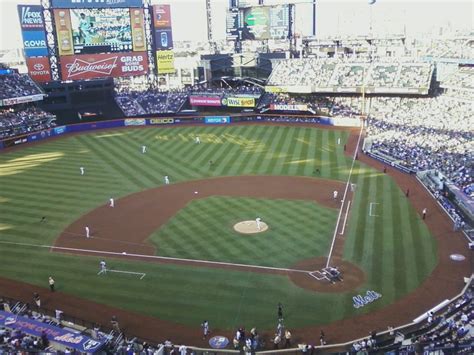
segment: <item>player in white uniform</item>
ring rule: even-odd
[[[85,170],[84,167],[80,167],[80,171],[81,175],[84,175],[85,174]]]
[[[258,231],[259,230],[261,230],[261,226],[260,221],[261,223],[261,218],[257,217],[259,218],[256,218],[256,223]]]
[[[109,200],[109,207],[114,207],[114,200],[115,199],[111,198]]]
[[[142,147],[142,153],[145,154],[147,152],[147,148],[144,144]]]
[[[165,176],[164,179],[165,184],[170,184],[169,177],[167,176]]]
[[[335,201],[336,200],[338,195],[338,191],[336,189],[333,193],[333,197]]]
[[[98,275],[99,273],[99,275],[107,272],[106,263],[104,260],[101,260],[99,264],[99,270],[100,268]]]
[[[85,226],[86,237],[89,238],[90,238],[90,230],[88,226]]]
[[[200,137],[198,136],[195,137],[195,142],[196,144],[200,144],[201,142]]]

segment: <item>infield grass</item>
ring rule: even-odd
[[[283,301],[287,314],[287,325],[291,327],[325,323],[379,308],[412,291],[430,274],[436,263],[436,243],[401,191],[388,176],[356,163],[352,181],[357,185],[345,241],[344,256],[366,271],[367,282],[356,291],[342,294],[318,294],[296,287],[286,277],[247,272],[130,261],[108,260],[108,264],[116,268],[148,273],[143,280],[125,275],[96,276],[99,258],[63,255],[39,248],[0,243],[0,275],[46,287],[48,275],[53,275],[60,291],[169,320],[197,326],[204,319],[209,319],[212,327],[230,328],[242,325],[249,327],[270,328],[275,325],[276,304]],[[250,175],[277,175],[314,176],[315,167],[321,170],[319,177],[344,181],[349,173],[351,159],[344,155],[343,146],[347,139],[345,132],[312,128],[244,125],[240,126],[154,128],[104,131],[68,137],[33,146],[28,146],[0,155],[0,241],[50,245],[64,228],[83,214],[107,202],[109,197],[119,197],[163,184],[163,175],[170,175],[171,183],[215,176]],[[187,256],[201,259],[222,257],[254,264],[259,263],[289,265],[298,257],[316,253],[326,254],[335,218],[331,212],[319,210],[317,204],[307,205],[300,201],[274,201],[275,211],[266,200],[251,200],[259,209],[265,209],[265,218],[277,226],[284,210],[294,202],[300,212],[292,227],[290,222],[273,249],[231,241],[226,244],[211,232],[208,249],[190,233],[185,236],[189,245],[176,245],[171,237],[179,232],[174,219],[163,229],[156,232],[153,238],[164,253],[175,253],[178,249]],[[352,296],[370,289],[380,293],[384,296],[367,307],[356,310],[352,307]],[[217,198],[199,202],[208,214],[215,214],[219,202],[227,198]],[[229,203],[237,209],[249,204],[249,199],[234,199]],[[289,249],[289,232],[300,233],[298,243]],[[316,225],[314,212],[327,216],[326,226]],[[187,218],[194,207],[194,202],[175,218]],[[369,204],[375,201],[377,217],[369,217]],[[225,226],[225,215],[209,216]],[[86,167],[86,176],[79,176],[79,166]],[[246,248],[238,254],[227,246]],[[200,135],[202,144],[193,144],[195,135]],[[141,154],[141,145],[148,146],[148,154]],[[47,217],[47,223],[38,223],[43,215]],[[209,167],[209,159],[214,161],[214,167]],[[204,227],[194,220],[197,229]],[[337,138],[341,138],[342,144],[337,146]]]

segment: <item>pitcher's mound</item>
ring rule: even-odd
[[[246,220],[248,221],[243,221],[239,222],[234,225],[234,230],[240,233],[247,234],[251,234],[260,233],[265,231],[269,229],[268,225],[264,222],[260,222],[260,229],[257,228],[257,224],[255,220]]]

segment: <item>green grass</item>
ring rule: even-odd
[[[300,260],[325,255],[329,249],[338,211],[322,207],[313,202],[305,201],[256,199],[250,198],[210,197],[210,198],[194,200],[183,209],[158,231],[151,236],[151,241],[156,245],[158,254],[165,256],[278,267],[290,267]],[[241,221],[255,218],[258,216],[271,227],[263,233],[251,235],[243,235],[233,230],[233,225]]]
[[[367,272],[367,282],[358,290],[344,294],[316,294],[296,287],[286,277],[246,272],[129,261],[108,260],[108,264],[122,269],[148,273],[143,281],[126,275],[96,276],[99,260],[93,257],[62,255],[42,249],[0,243],[0,275],[47,287],[47,275],[54,274],[59,290],[96,301],[194,326],[209,318],[213,327],[232,327],[243,324],[267,328],[273,328],[277,302],[284,302],[287,314],[287,324],[291,327],[325,323],[382,307],[416,288],[429,275],[436,263],[436,244],[400,190],[388,176],[356,163],[353,179],[357,186],[345,242],[344,256]],[[215,176],[250,175],[277,175],[312,176],[315,166],[321,170],[321,177],[343,181],[347,178],[351,163],[342,150],[348,134],[339,131],[294,127],[260,126],[220,126],[216,127],[189,127],[110,130],[74,136],[16,150],[0,155],[0,241],[50,245],[64,228],[83,214],[107,202],[110,196],[119,197],[163,184],[163,175],[169,175],[172,183]],[[331,235],[326,234],[334,228],[334,213],[309,202],[215,197],[192,203],[153,236],[161,255],[180,254],[191,258],[235,261],[266,265],[292,265],[297,258],[326,254]],[[253,248],[240,236],[232,251],[212,232],[205,241],[189,231],[177,236],[179,219],[202,213],[201,208],[209,215],[205,221],[218,221],[221,227],[231,224],[245,208],[254,215],[254,208],[264,212],[263,218],[278,227],[275,241],[269,249],[258,241]],[[383,297],[369,306],[356,310],[352,308],[352,296],[369,289],[382,293]],[[294,225],[279,225],[284,210],[294,217]],[[376,211],[379,217],[368,217],[369,202],[377,202]],[[203,230],[203,219],[191,221],[197,230]],[[290,230],[297,240],[292,247],[288,247]],[[224,206],[233,216],[226,221],[227,214],[219,213]],[[200,135],[202,145],[193,144],[194,135]],[[148,153],[143,155],[139,149],[143,144],[148,146]],[[79,176],[79,166],[86,167],[86,176]],[[47,224],[38,223],[42,215],[47,217]],[[298,209],[305,216],[314,216],[297,219]],[[184,245],[177,244],[174,238],[182,238]],[[209,168],[208,160],[213,160],[216,166]],[[232,232],[227,231],[223,237],[231,238]],[[340,136],[342,142],[340,146],[335,143]]]

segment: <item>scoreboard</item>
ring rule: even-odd
[[[290,17],[291,5],[266,6],[254,6],[243,8],[230,8],[227,13],[226,22],[226,34],[228,40],[255,40],[278,39],[283,39],[288,38],[290,31]]]

